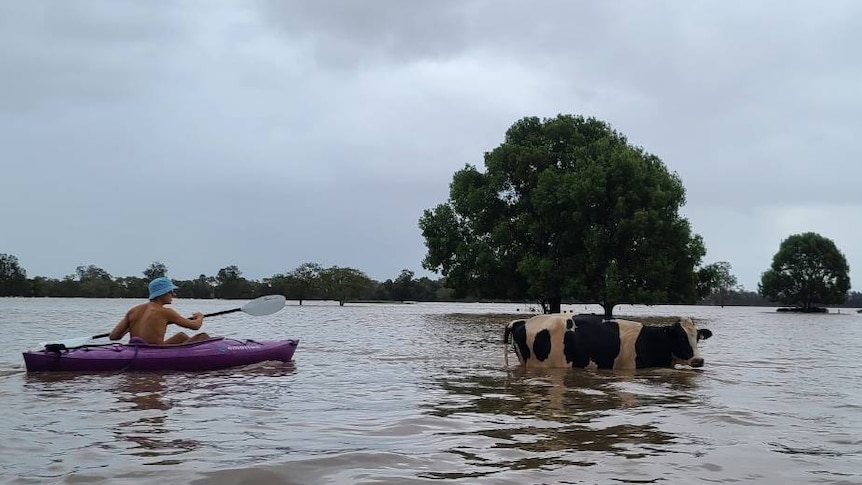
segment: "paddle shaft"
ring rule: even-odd
[[[235,309],[225,310],[221,311],[212,313],[204,314],[203,317],[209,317],[221,315],[235,312],[242,311],[242,308],[233,308]],[[96,335],[90,338],[92,339],[96,339],[108,337],[111,333],[105,333],[103,334]]]

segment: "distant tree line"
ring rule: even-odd
[[[304,301],[311,300],[334,300],[343,305],[346,301],[365,300],[394,301],[432,301],[451,299],[451,290],[444,287],[443,281],[424,277],[416,278],[413,271],[405,269],[395,278],[379,282],[368,277],[361,271],[353,268],[333,266],[325,268],[315,263],[305,263],[291,271],[260,280],[246,279],[236,264],[225,267],[212,276],[202,274],[191,280],[172,279],[178,287],[177,296],[187,298],[212,299],[249,299],[268,294],[281,294],[292,300]],[[137,298],[146,298],[148,294],[148,282],[157,277],[168,275],[168,268],[162,262],[154,262],[138,276],[115,277],[96,265],[78,266],[73,274],[57,279],[39,276],[28,278],[25,270],[14,255],[0,253],[0,296],[50,297]]]
[[[405,269],[395,278],[381,282],[370,279],[359,270],[335,266],[326,268],[314,263],[305,263],[290,271],[259,280],[245,279],[238,267],[233,265],[220,269],[215,276],[200,275],[192,280],[173,280],[178,287],[178,296],[185,298],[208,299],[249,299],[268,294],[281,294],[300,303],[310,300],[333,300],[343,304],[348,301],[525,301],[516,299],[484,300],[472,294],[455,299],[453,289],[448,287],[445,279],[416,278],[413,271]],[[60,279],[37,276],[29,279],[14,255],[0,253],[0,296],[48,297],[141,298],[148,297],[148,281],[160,276],[167,276],[169,270],[162,262],[154,262],[142,272],[143,276],[112,277],[107,271],[94,265],[78,266],[75,272]],[[731,273],[731,263],[722,261],[705,266],[698,271],[698,304],[728,306],[773,306],[777,303],[753,291],[747,291],[736,283],[736,279]],[[862,308],[862,293],[851,291],[844,302],[834,306],[852,308]],[[566,299],[565,304],[592,302]]]
[[[201,275],[191,280],[174,279],[179,297],[202,299],[249,299],[268,294],[281,294],[300,303],[310,300],[333,300],[343,304],[348,301],[478,301],[483,300],[472,294],[455,299],[453,289],[447,287],[445,279],[416,278],[413,271],[405,269],[395,278],[381,282],[370,279],[359,270],[335,266],[326,268],[314,263],[305,263],[290,271],[259,280],[245,279],[236,265],[224,267],[214,276]],[[150,280],[168,274],[168,269],[162,262],[154,262],[142,272],[142,276],[113,277],[105,270],[93,265],[78,266],[75,272],[60,279],[37,276],[29,279],[15,256],[0,253],[0,296],[50,297],[137,298],[146,298],[148,294],[147,285]],[[776,302],[770,300],[753,291],[747,291],[737,284],[728,262],[718,262],[704,267],[698,273],[700,279],[698,304],[729,306],[775,306]],[[849,292],[846,301],[836,306],[862,308],[862,292]],[[565,304],[592,303],[566,299]],[[483,301],[525,301],[516,299],[488,300]]]
[[[704,298],[697,303],[703,305],[728,306],[762,306],[775,307],[782,303],[773,301],[762,296],[757,291],[749,291],[741,288],[736,290],[732,290],[727,293],[722,304],[713,298]],[[848,292],[846,300],[842,303],[829,305],[838,308],[862,308],[862,293],[854,291]]]

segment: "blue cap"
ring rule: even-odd
[[[170,292],[178,288],[166,277],[159,277],[152,280],[148,285],[149,293],[149,299],[151,300]]]

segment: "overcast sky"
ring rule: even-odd
[[[679,174],[688,192],[683,212],[708,246],[704,263],[728,260],[743,287],[753,291],[784,238],[810,230],[832,239],[848,259],[854,290],[862,287],[862,141],[852,139],[862,132],[862,1],[507,1],[503,0],[229,1],[27,1],[0,2],[0,252],[15,255],[30,276],[61,277],[91,263],[116,276],[138,276],[153,261],[165,262],[172,278],[188,279],[236,264],[248,279],[265,278],[309,262],[358,268],[378,281],[397,277],[403,268],[434,277],[420,268],[426,250],[417,222],[423,211],[446,201],[453,173],[468,163],[484,169],[483,154],[500,144],[507,128],[521,117],[581,114],[605,120]]]

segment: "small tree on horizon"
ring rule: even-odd
[[[765,298],[786,305],[792,305],[800,308],[804,311],[809,311],[816,305],[825,305],[840,304],[846,301],[850,287],[849,268],[845,257],[832,240],[813,232],[808,232],[790,236],[781,243],[779,250],[775,255],[770,269],[763,273],[758,288],[759,294]]]
[[[166,265],[159,261],[155,261],[150,264],[148,268],[142,272],[147,281],[148,282],[158,277],[166,276],[168,271]]]
[[[333,266],[322,270],[319,272],[320,289],[324,298],[338,301],[340,306],[344,306],[345,302],[350,299],[358,298],[367,288],[371,286],[372,282],[362,271],[353,268]]]
[[[230,265],[218,271],[216,278],[215,297],[223,299],[231,299],[246,298],[250,296],[250,283],[243,277],[241,272],[237,265]]]
[[[0,253],[0,296],[22,296],[28,294],[28,282],[25,269],[21,267],[16,256],[9,254]]]
[[[710,299],[716,304],[724,306],[731,291],[739,291],[740,289],[736,278],[731,272],[732,267],[730,263],[726,261],[720,261],[705,266],[698,271],[698,296],[703,299]]]

